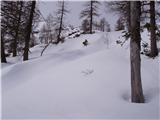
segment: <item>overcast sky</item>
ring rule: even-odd
[[[80,13],[83,9],[84,5],[86,1],[67,1],[67,5],[70,12],[66,17],[66,23],[68,23],[75,26],[80,26],[81,24],[81,19],[79,18],[80,14]],[[104,6],[104,2],[101,1],[101,5],[99,7],[99,12],[100,16],[97,18],[99,19],[103,17],[105,17],[107,21],[108,21],[111,26],[111,27],[113,30],[118,17],[118,15],[114,13],[109,10],[107,10]],[[41,12],[45,18],[51,13],[54,17],[54,11],[56,11],[57,7],[57,2],[55,1],[39,1],[39,3],[38,4]]]

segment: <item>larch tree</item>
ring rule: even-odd
[[[142,4],[142,16],[141,16],[143,24],[144,24],[143,27],[143,28],[147,28],[147,29],[150,33],[150,52],[146,54],[151,57],[156,57],[158,55],[157,40],[158,34],[157,36],[156,31],[158,31],[158,29],[156,23],[156,19],[157,21],[160,16],[158,10],[156,10],[155,1],[143,1]]]
[[[7,63],[5,52],[4,43],[4,39],[3,32],[1,32],[1,63]],[[1,30],[3,31],[2,28]]]
[[[23,58],[24,62],[26,60],[28,60],[29,44],[30,42],[30,35],[32,31],[32,25],[34,13],[35,9],[36,1],[32,1],[31,6],[30,12],[28,13],[30,13],[29,18],[29,20],[26,27],[26,33],[27,31],[25,38],[25,44]]]
[[[125,29],[125,26],[124,25],[125,21],[121,16],[117,21],[115,28],[116,31],[123,30]]]
[[[104,32],[104,31],[109,32],[110,32],[110,23],[109,25],[108,20],[107,22],[105,18],[101,18],[103,19],[100,19],[100,23],[99,24],[100,30]]]
[[[155,11],[155,2],[154,1],[150,1],[150,25],[151,39],[150,37],[151,41],[151,46],[150,57],[156,57],[158,54],[157,42],[156,37],[156,26]]]
[[[48,30],[49,30],[46,24],[44,23],[41,29],[40,28],[40,33],[39,38],[41,43],[49,44],[48,43]]]
[[[105,32],[103,31],[105,31],[105,25],[106,21],[105,18],[102,18],[100,21],[100,25],[101,31]]]
[[[130,19],[131,20],[130,23],[131,36],[130,45],[130,53],[131,69],[131,101],[135,103],[144,103],[144,99],[142,86],[141,79],[141,66],[140,49],[141,38],[140,33],[140,21],[141,9],[141,5],[140,1],[130,1]]]
[[[82,26],[81,26],[84,33],[89,33],[89,21],[86,19],[85,18],[82,22]]]
[[[55,33],[54,28],[54,16],[53,18],[52,14],[49,14],[47,17],[46,21],[47,25],[48,32],[47,30],[48,38],[48,43],[51,42],[53,42],[54,36],[54,31]]]
[[[21,19],[22,14],[23,2],[21,1],[17,1],[17,14],[16,12],[17,16],[17,19],[15,29],[15,37],[13,45],[13,57],[17,56],[17,46],[18,40],[19,30]],[[12,10],[12,12],[13,12],[13,11]]]
[[[10,43],[11,50],[13,54],[13,57],[17,56],[17,47],[18,37],[20,24],[21,20],[21,16],[22,12],[23,2],[21,1],[3,1],[1,4],[1,16],[3,20],[2,21],[3,26],[4,24],[6,25],[6,29],[7,29],[3,35],[5,38],[5,36],[9,36],[10,37],[6,40]],[[6,42],[4,41],[3,41],[4,43]]]
[[[59,42],[63,42],[61,34],[64,27],[64,19],[65,15],[70,11],[67,10],[67,6],[65,1],[63,0],[64,1],[59,1],[58,4],[58,8],[56,12],[56,13],[55,17],[56,15],[55,20],[55,30],[56,28],[55,32],[56,30],[58,35],[57,36],[57,41],[54,43],[58,44]]]
[[[93,32],[92,28],[93,30],[93,17],[98,16],[98,6],[100,3],[100,2],[93,0],[95,1],[92,0],[85,3],[87,4],[83,5],[85,6],[85,9],[81,11],[80,18],[84,18],[89,20],[90,22],[90,34],[94,33]]]
[[[19,54],[23,53],[23,49],[25,41],[25,39],[24,41],[27,32],[26,27],[29,20],[29,11],[31,7],[31,2],[29,1],[2,1],[1,4],[1,27],[5,28],[5,30],[3,32],[3,36],[0,37],[3,38],[3,43],[4,47],[3,48],[5,49],[7,56],[11,55],[11,53],[13,57],[17,56]],[[34,21],[39,20],[39,17],[37,11],[36,14],[34,16]],[[32,24],[34,27],[35,29],[36,22],[32,22],[34,23]]]
[[[106,32],[110,32],[111,30],[110,24],[106,21],[106,29],[105,27]]]
[[[6,11],[6,9],[4,9],[6,4],[7,3],[3,1],[2,3],[1,1],[1,63],[7,63],[5,51],[5,45],[4,38],[5,40],[5,35],[7,32],[7,24],[5,24],[9,21],[7,21],[8,17],[7,18],[6,14],[4,14]]]
[[[107,8],[111,8],[109,9],[111,10],[118,13],[119,14],[121,19],[123,19],[126,24],[126,26],[129,32],[130,22],[130,2],[128,1],[112,1],[110,2],[106,2],[106,4],[105,4]]]

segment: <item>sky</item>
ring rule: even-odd
[[[67,3],[67,8],[68,8],[70,12],[66,15],[66,19],[65,22],[69,24],[74,25],[76,27],[81,25],[81,21],[82,21],[79,16],[80,16],[80,12],[83,10],[84,6],[84,4],[87,2],[85,1],[69,1],[65,2]],[[100,1],[101,5],[99,7],[99,12],[100,16],[96,19],[100,19],[99,20],[104,17],[105,17],[107,21],[108,21],[111,26],[112,31],[113,30],[115,26],[115,24],[118,18],[118,15],[115,13],[110,11],[109,9],[105,8],[104,3],[104,2]],[[52,14],[54,17],[54,11],[58,10],[57,9],[57,1],[39,1],[39,3],[38,4],[41,12],[45,18],[50,14]]]

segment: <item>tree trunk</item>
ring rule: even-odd
[[[93,1],[91,0],[91,4],[90,8],[91,6],[90,10],[91,8],[90,13],[90,34],[92,34],[92,30],[93,18],[93,6],[92,8],[93,4]]]
[[[18,34],[16,30],[16,36],[14,40],[13,47],[13,57],[17,56],[17,38]]]
[[[61,16],[60,23],[59,31],[57,39],[57,45],[61,40],[61,34],[63,21],[64,8],[64,1],[62,1],[62,12]]]
[[[140,34],[140,18],[141,8],[140,1],[131,1],[130,5],[131,9],[131,30],[130,28],[131,32],[130,48],[130,52],[131,68],[131,98],[132,102],[139,103],[144,103],[144,99],[142,87],[141,80],[141,67],[140,50],[140,43],[141,39]]]
[[[150,23],[151,37],[151,49],[150,56],[152,57],[156,57],[158,55],[158,51],[156,39],[156,29],[155,14],[155,2],[154,1],[150,1]]]
[[[27,31],[25,39],[25,45],[23,57],[24,62],[26,60],[28,60],[29,44],[30,40],[30,36],[32,29],[32,24],[34,12],[36,1],[32,1],[32,6],[31,7],[29,20],[28,24],[26,28],[27,30],[25,31]]]
[[[18,37],[19,29],[21,18],[21,11],[23,6],[23,2],[21,0],[20,2],[20,6],[21,4],[19,11],[18,21],[16,22],[18,22],[17,25],[16,29],[16,33],[13,45],[13,57],[17,56],[17,41]]]
[[[4,46],[3,35],[1,33],[1,62],[3,63],[7,63],[6,59]]]
[[[131,22],[130,18],[131,20],[130,13],[130,1],[127,1],[127,12],[128,10],[127,15],[127,27],[129,34],[130,32],[130,28],[131,25],[130,20]]]

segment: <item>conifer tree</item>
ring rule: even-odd
[[[131,1],[130,4],[131,11],[131,16],[130,20],[131,26],[130,25],[131,35],[130,46],[130,50],[131,72],[131,98],[132,102],[139,103],[144,103],[144,99],[142,86],[141,79],[141,66],[140,49],[141,38],[140,33],[140,20],[141,10],[141,6],[140,1]]]
[[[63,42],[61,34],[63,29],[64,29],[64,20],[65,16],[69,11],[67,9],[67,4],[66,6],[67,3],[63,0],[64,1],[59,1],[58,4],[58,8],[56,12],[55,22],[54,26],[55,24],[55,30],[56,28],[55,32],[56,30],[58,35],[57,36],[57,41],[54,43],[58,44],[59,42]]]
[[[86,2],[85,6],[84,4],[85,7],[83,11],[81,12],[80,17],[80,18],[84,18],[89,20],[90,22],[90,34],[94,33],[93,32],[93,29],[92,31],[93,27],[93,24],[94,20],[93,19],[95,18],[92,18],[99,15],[98,12],[98,6],[100,3],[100,2],[93,0],[95,1],[92,0],[87,2]]]
[[[27,31],[25,39],[25,46],[24,51],[23,58],[24,62],[26,60],[28,60],[29,45],[30,41],[30,35],[32,31],[32,26],[34,14],[35,9],[36,1],[32,1],[31,6],[29,18],[29,20],[26,27],[26,31]]]

